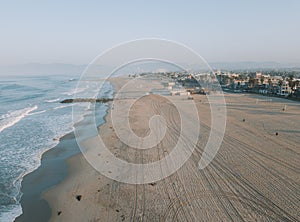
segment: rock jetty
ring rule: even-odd
[[[113,100],[112,98],[76,98],[74,99],[66,99],[60,102],[61,103],[72,103],[87,102],[93,103],[98,102],[105,103],[110,101],[114,101]]]

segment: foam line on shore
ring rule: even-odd
[[[47,202],[42,199],[42,194],[49,189],[54,186],[62,182],[68,175],[69,171],[67,163],[67,160],[73,156],[79,154],[80,150],[77,144],[76,139],[74,133],[74,125],[73,130],[60,137],[59,142],[53,147],[43,152],[40,157],[41,163],[39,167],[33,171],[27,173],[21,176],[23,177],[21,188],[22,196],[20,201],[22,208],[22,214],[15,218],[16,222],[22,221],[22,222],[26,221],[30,222],[35,221],[49,221],[51,214],[51,210]],[[110,106],[106,106],[104,111],[103,116],[104,121],[98,124],[98,127],[103,124],[105,124],[105,117],[107,114]],[[81,122],[85,121],[85,116],[82,117],[79,122],[73,124],[78,124]],[[63,107],[57,107],[62,108],[74,105],[75,104],[70,104]]]

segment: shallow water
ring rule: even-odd
[[[72,113],[72,106],[75,104],[60,104],[59,101],[73,97],[75,92],[80,93],[89,89],[80,89],[76,91],[77,80],[79,76],[47,75],[49,76],[11,77],[1,76],[0,87],[0,160],[1,164],[0,173],[0,221],[11,221],[23,212],[19,203],[21,195],[20,188],[23,176],[37,168],[39,166],[42,153],[48,149],[54,147],[58,142],[58,138],[73,130]],[[102,117],[106,110],[106,105],[98,104],[96,106],[97,111]],[[112,91],[111,86],[108,84],[99,95],[110,95]],[[95,119],[99,122],[101,120]]]

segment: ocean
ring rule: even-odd
[[[6,76],[0,75],[0,161],[1,165],[0,170],[0,221],[12,221],[23,212],[19,202],[22,195],[20,191],[22,178],[27,174],[37,168],[40,164],[42,153],[55,146],[59,142],[58,139],[69,132],[73,130],[72,113],[72,106],[75,104],[61,104],[60,101],[64,99],[72,98],[76,92],[77,82],[80,76],[68,75],[24,76]],[[101,124],[106,113],[108,105],[97,103],[96,108],[96,123]],[[113,92],[112,86],[107,82],[100,92],[99,97],[111,97]],[[77,92],[83,92],[89,88],[77,89]]]

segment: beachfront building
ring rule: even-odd
[[[283,96],[289,96],[292,92],[292,90],[290,86],[289,87],[289,82],[285,80],[281,83],[283,84],[279,87],[279,90],[278,95]]]
[[[296,98],[300,99],[300,85],[294,92],[293,96]]]

